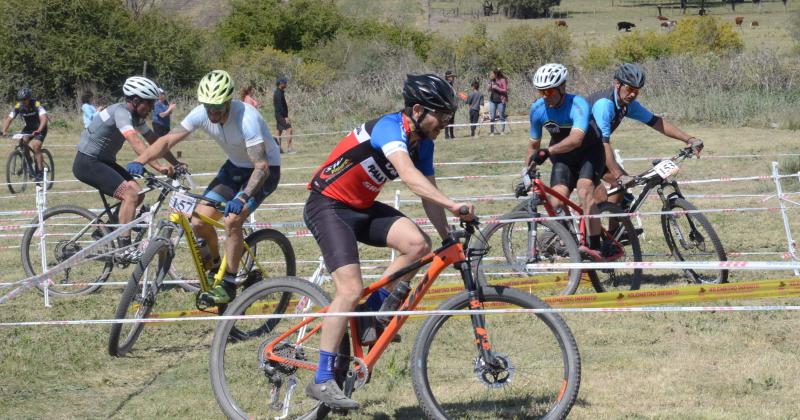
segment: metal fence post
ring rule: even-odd
[[[48,170],[47,166],[44,166],[43,171],[43,184],[36,186],[36,202],[39,227],[37,233],[39,237],[39,243],[41,258],[41,265],[43,273],[47,272],[47,261],[46,234],[43,214],[46,208],[46,196],[48,177]],[[49,286],[52,280],[51,278],[47,278],[43,286],[44,303],[45,307],[51,307],[49,299]]]
[[[778,162],[772,161],[772,174],[775,185],[785,231],[789,254],[793,261],[797,261],[796,244],[793,238],[784,201],[782,187],[780,182]],[[794,272],[795,276],[800,276],[800,270],[795,269]]]

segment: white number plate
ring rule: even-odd
[[[671,160],[665,160],[655,165],[654,169],[658,175],[665,179],[670,176],[675,174],[681,169]]]
[[[192,214],[197,204],[197,199],[194,198],[179,192],[174,192],[171,197],[169,202],[169,206],[172,210],[185,216],[190,217]]]

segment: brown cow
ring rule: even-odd
[[[556,26],[559,27],[568,27],[567,22],[564,20],[556,20],[555,23]]]
[[[744,17],[740,16],[736,16],[738,17],[735,17],[735,23],[737,27],[741,27],[741,26],[743,22]]]
[[[668,21],[669,19],[668,17],[659,15],[657,18],[659,20],[664,21]]]
[[[751,21],[751,22],[750,26],[752,30],[753,29],[759,26],[759,22],[757,21]]]

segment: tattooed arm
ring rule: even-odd
[[[268,164],[265,143],[261,143],[247,147],[247,153],[249,158],[253,164],[254,168],[248,182],[243,191],[248,197],[252,197],[255,192],[262,188],[265,181],[269,175],[269,166]]]

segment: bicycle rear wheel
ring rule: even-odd
[[[28,179],[27,167],[25,163],[25,159],[22,153],[17,148],[8,155],[6,169],[6,173],[7,187],[12,194],[24,192],[26,188]]]
[[[569,412],[577,397],[580,381],[580,358],[575,340],[569,328],[557,314],[496,314],[483,316],[491,350],[502,365],[493,369],[483,360],[474,340],[474,327],[470,316],[433,316],[426,320],[417,336],[410,359],[413,387],[422,408],[428,418],[441,419],[467,418],[471,419],[532,418],[563,419]],[[546,304],[534,296],[517,290],[497,286],[483,288],[485,308],[536,309],[549,308]],[[470,309],[468,293],[462,292],[441,304],[439,309],[448,310]]]
[[[513,285],[518,284],[537,289],[536,295],[573,294],[581,287],[581,269],[554,271],[537,270],[528,264],[547,263],[580,263],[581,259],[578,247],[571,233],[562,224],[552,221],[533,221],[489,224],[479,235],[473,248],[487,252],[476,272],[480,283],[486,285]],[[517,211],[499,217],[501,220],[532,218],[533,214],[523,211]]]
[[[156,298],[169,269],[173,254],[170,242],[163,238],[155,238],[149,244],[136,266],[123,292],[115,314],[115,319],[145,319],[151,312],[156,303]],[[146,324],[139,322],[132,323],[117,323],[111,324],[108,347],[109,355],[120,357],[126,355],[132,348]]]
[[[687,213],[680,215],[661,215],[661,223],[667,244],[673,257],[678,261],[727,261],[727,257],[720,240],[713,227],[704,214],[700,213]],[[698,271],[686,269],[685,271],[693,283],[701,283],[714,284],[727,282],[728,270],[710,271]],[[697,211],[696,207],[684,199],[679,198],[669,201],[669,208],[662,211]]]
[[[225,320],[217,324],[212,342],[209,363],[209,373],[214,395],[223,413],[230,419],[269,418],[281,417],[296,418],[317,409],[318,403],[305,395],[305,386],[314,380],[315,371],[268,360],[264,353],[266,346],[300,322],[304,318],[289,318],[280,321],[270,335],[261,340],[239,341],[232,336],[234,329],[249,330],[263,324],[265,319]],[[272,313],[284,297],[289,295],[293,314],[315,313],[330,303],[330,298],[321,288],[303,279],[288,277],[278,277],[253,285],[231,303],[225,313],[226,316]],[[317,366],[320,332],[313,329],[321,325],[322,318],[316,318],[303,328],[288,336],[273,349],[278,356]],[[343,383],[350,361],[349,341],[346,334],[341,345],[335,373],[339,385]],[[328,413],[326,407],[322,407],[316,418],[321,418]],[[298,344],[301,338],[306,339]]]
[[[81,251],[109,233],[109,229],[99,221],[94,213],[85,208],[69,205],[61,205],[46,209],[43,215],[45,238],[45,255],[48,270]],[[95,250],[85,257],[82,262],[54,275],[48,288],[50,294],[63,297],[90,294],[102,285],[108,278],[114,266],[112,257],[113,243]],[[28,228],[24,233],[21,243],[21,262],[27,276],[33,276],[42,273],[42,251],[40,245],[41,226]],[[29,223],[38,225],[39,219],[35,218]],[[43,290],[43,284],[38,287]]]
[[[608,241],[615,246],[623,248],[623,255],[615,262],[642,262],[642,253],[638,235],[629,216],[620,216],[616,217],[605,217],[600,219],[603,227],[604,241]],[[639,289],[642,278],[642,268],[637,268],[588,270],[589,277],[596,291],[601,292],[619,290],[634,290]],[[614,204],[606,202],[598,204],[599,214],[623,214],[626,212]]]

